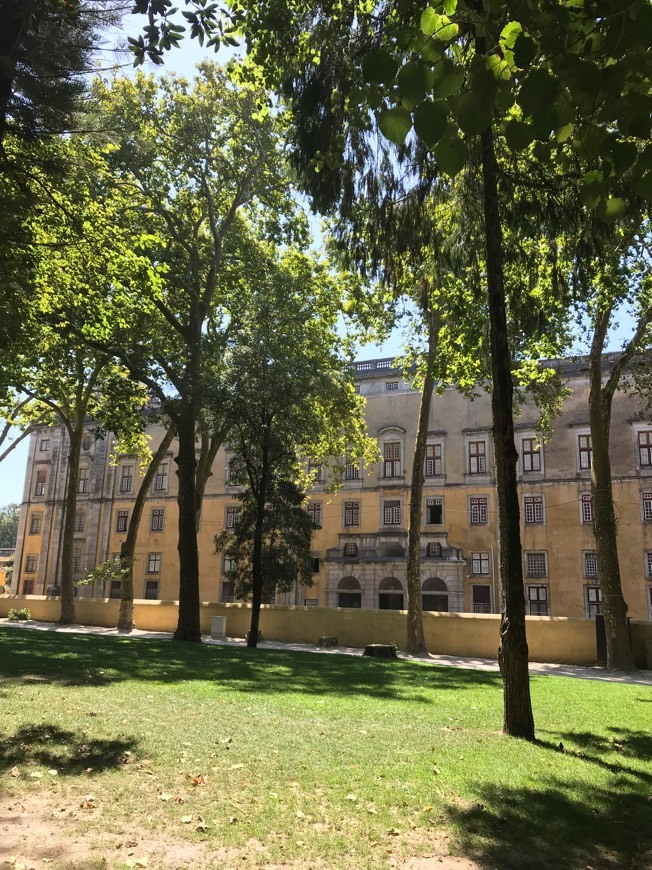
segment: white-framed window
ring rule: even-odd
[[[426,548],[426,556],[433,558],[442,558],[442,547],[441,543],[437,542],[428,542]]]
[[[540,472],[542,467],[541,460],[541,445],[537,438],[528,436],[521,439],[521,465],[523,473]]]
[[[161,567],[161,553],[149,553],[148,556],[147,569],[147,573],[160,573]]]
[[[38,559],[37,555],[30,554],[25,557],[24,569],[25,573],[36,573],[37,569]]]
[[[129,510],[118,510],[117,514],[116,523],[116,532],[123,533],[127,531],[128,526],[129,514]]]
[[[304,606],[309,607],[317,607],[319,603],[318,599],[316,598],[308,598],[304,599]]]
[[[133,479],[134,467],[133,463],[128,465],[123,465],[121,471],[120,492],[131,492],[133,485]]]
[[[50,452],[50,438],[43,438],[40,442],[39,448],[40,452]]]
[[[159,596],[159,580],[146,580],[144,587],[144,598],[147,600],[157,600]]]
[[[525,553],[525,559],[526,577],[532,578],[541,577],[546,577],[548,573],[547,570],[547,553],[544,551],[530,551]]]
[[[233,558],[225,554],[223,560],[223,571],[226,575],[236,570],[236,560]]]
[[[652,579],[652,551],[645,551],[645,575],[646,579]]]
[[[164,509],[160,508],[156,508],[151,510],[151,518],[150,527],[151,531],[163,531],[164,527]]]
[[[529,615],[534,616],[545,616],[549,615],[548,600],[548,590],[546,586],[540,586],[528,585],[527,590],[527,598]]]
[[[359,462],[353,462],[348,457],[346,461],[345,468],[344,478],[346,481],[359,480],[360,478],[360,466]]]
[[[589,618],[595,617],[598,614],[602,614],[602,594],[600,586],[586,586],[586,613]]]
[[[490,561],[488,552],[472,552],[471,557],[471,573],[474,575],[488,575],[490,572]]]
[[[593,499],[591,493],[585,493],[580,496],[580,516],[582,524],[593,524]]]
[[[344,526],[359,526],[360,522],[360,510],[359,501],[346,501],[344,504]]]
[[[317,463],[309,462],[308,471],[314,484],[323,482],[323,466],[321,463]]]
[[[642,517],[644,522],[652,522],[652,492],[643,492],[641,495],[642,513]]]
[[[542,495],[535,496],[524,496],[524,521],[526,525],[540,524],[544,524],[544,500]]]
[[[477,440],[475,441],[469,441],[467,445],[468,453],[468,464],[469,474],[487,474],[487,444],[486,440]]]
[[[399,382],[397,381],[389,381],[385,382],[385,390],[388,391],[398,391],[399,387]]]
[[[643,468],[652,466],[652,430],[642,430],[638,432],[638,452],[640,467]]]
[[[45,492],[47,476],[47,472],[43,470],[39,470],[36,474],[36,478],[34,492],[34,496],[43,496]]]
[[[443,447],[442,443],[432,443],[426,445],[426,450],[425,467],[424,472],[427,477],[443,475]]]
[[[383,447],[384,465],[384,478],[394,478],[401,477],[401,446],[400,442],[386,442]]]
[[[439,525],[443,524],[443,498],[439,497],[434,498],[427,498],[426,500],[425,521],[427,525]]]
[[[77,510],[75,514],[74,532],[79,533],[84,532],[85,528],[86,519],[86,515],[84,510]]]
[[[358,555],[358,547],[357,543],[353,542],[348,542],[344,544],[343,550],[343,554],[345,557],[356,558]]]
[[[579,469],[582,471],[591,469],[592,465],[592,449],[591,436],[588,434],[578,434],[578,451]]]
[[[163,462],[158,466],[154,482],[154,490],[157,492],[167,491],[168,483],[169,463]]]
[[[78,488],[77,486],[78,493],[83,494],[89,492],[89,471],[88,467],[80,466],[78,473]]]
[[[316,525],[321,527],[322,523],[322,502],[309,502],[307,509],[308,514],[310,518]]]
[[[241,508],[236,505],[228,505],[226,509],[226,520],[225,524],[226,528],[233,528],[236,524],[239,517]]]
[[[383,502],[383,521],[385,525],[401,525],[401,505],[400,500],[387,500]]]
[[[28,534],[33,535],[37,535],[41,533],[42,523],[43,514],[39,513],[33,513],[30,517],[30,521],[29,530]]]
[[[482,497],[472,497],[469,499],[470,525],[488,525],[488,497],[484,496]]]
[[[598,575],[598,562],[597,551],[583,551],[583,576],[587,578],[596,578]]]

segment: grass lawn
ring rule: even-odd
[[[502,693],[498,675],[405,662],[153,641],[0,629],[0,678],[2,737],[0,749],[0,860],[18,868],[186,867],[203,868],[360,868],[453,866],[453,862],[405,863],[409,857],[459,855],[481,868],[652,868],[652,691],[646,687],[534,676],[532,690],[539,743],[533,745],[501,735]]]

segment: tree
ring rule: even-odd
[[[17,504],[12,503],[0,509],[0,548],[15,548],[17,539],[19,508]]]

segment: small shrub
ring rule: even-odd
[[[29,608],[25,607],[24,608],[16,609],[13,608],[8,611],[7,617],[8,621],[14,621],[31,620],[31,614]]]

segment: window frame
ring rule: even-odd
[[[652,429],[641,429],[637,431],[637,447],[638,463],[640,468],[652,468]],[[645,444],[642,443],[642,435],[645,439]],[[646,460],[643,460],[644,452],[645,450]]]
[[[603,611],[602,608],[602,591],[600,586],[596,584],[587,584],[585,587],[585,611],[588,618],[593,618],[597,615],[601,615]]]
[[[159,600],[159,591],[160,581],[157,579],[145,579],[144,584],[143,594],[144,600]],[[155,595],[149,594],[150,589],[154,588]]]
[[[641,507],[642,521],[645,523],[652,522],[652,491],[645,491],[641,493]]]
[[[400,499],[383,499],[383,526],[400,526],[402,515]]]
[[[34,486],[34,497],[40,497],[44,496],[46,492],[47,480],[47,471],[41,469],[37,469],[36,474],[36,480]]]
[[[424,525],[444,525],[444,501],[443,497],[429,497],[425,499]],[[439,519],[433,518],[432,517],[437,515],[437,508]]]
[[[582,562],[583,572],[582,576],[586,579],[598,579],[599,575],[598,558],[597,550],[584,550],[582,553]]]
[[[527,584],[527,594],[526,599],[530,616],[549,616],[549,590],[547,585]],[[532,594],[533,592],[537,594],[534,597]],[[545,608],[545,612],[540,611]],[[533,612],[534,609],[538,612]]]
[[[592,468],[592,443],[590,433],[583,432],[581,433],[577,433],[578,469],[581,472],[589,472]]]
[[[545,525],[545,506],[544,495],[536,495],[527,495],[523,496],[523,517],[524,525],[530,526],[533,525]]]
[[[426,444],[426,452],[424,464],[424,477],[444,477],[444,471],[443,442],[438,441],[436,442],[430,442]]]
[[[156,471],[153,488],[154,492],[167,492],[168,488],[169,465],[168,461],[160,463]]]
[[[51,440],[48,436],[48,438],[41,438],[39,446],[39,452],[42,453],[46,452],[50,452],[50,446]]]
[[[126,533],[128,529],[129,517],[129,510],[123,509],[118,509],[116,516],[116,533]]]
[[[470,560],[471,564],[471,576],[491,576],[490,565],[490,553],[487,551],[472,551]],[[482,569],[486,567],[486,571]]]
[[[521,449],[520,453],[522,474],[541,474],[543,467],[541,443],[536,436],[528,434],[521,436]],[[525,458],[529,456],[529,461]],[[526,467],[529,463],[530,467]]]
[[[486,438],[482,438],[475,440],[468,440],[466,445],[467,451],[467,467],[469,476],[484,475],[488,474],[488,442]]]
[[[42,532],[43,514],[39,512],[30,514],[30,522],[29,526],[28,535],[40,535]]]
[[[79,509],[75,511],[74,530],[75,533],[82,533],[85,531],[86,521],[86,513],[83,509]]]
[[[322,501],[310,501],[307,506],[307,511],[310,517],[314,523],[320,527],[322,526]]]
[[[488,496],[469,496],[469,526],[487,526],[489,523],[489,500]],[[475,514],[476,519],[473,518]]]
[[[164,515],[165,511],[164,508],[152,508],[150,518],[150,531],[157,532],[164,532]]]
[[[161,566],[162,554],[159,552],[148,552],[146,574],[161,574]]]
[[[524,552],[525,572],[526,579],[536,579],[548,577],[548,564],[547,551],[543,550],[530,550]]]
[[[33,574],[37,573],[38,567],[38,554],[26,554],[24,563],[23,572],[27,574]]]
[[[360,500],[348,500],[344,502],[343,527],[360,527]]]
[[[580,496],[580,521],[582,525],[593,525],[594,512],[593,509],[593,497],[591,493],[582,493]]]
[[[134,465],[121,465],[120,490],[121,493],[131,493],[133,490]]]
[[[383,479],[396,479],[402,477],[402,441],[391,441],[388,440],[383,443]]]
[[[225,528],[230,529],[235,527],[239,518],[241,510],[241,506],[237,505],[227,505],[225,512]]]

